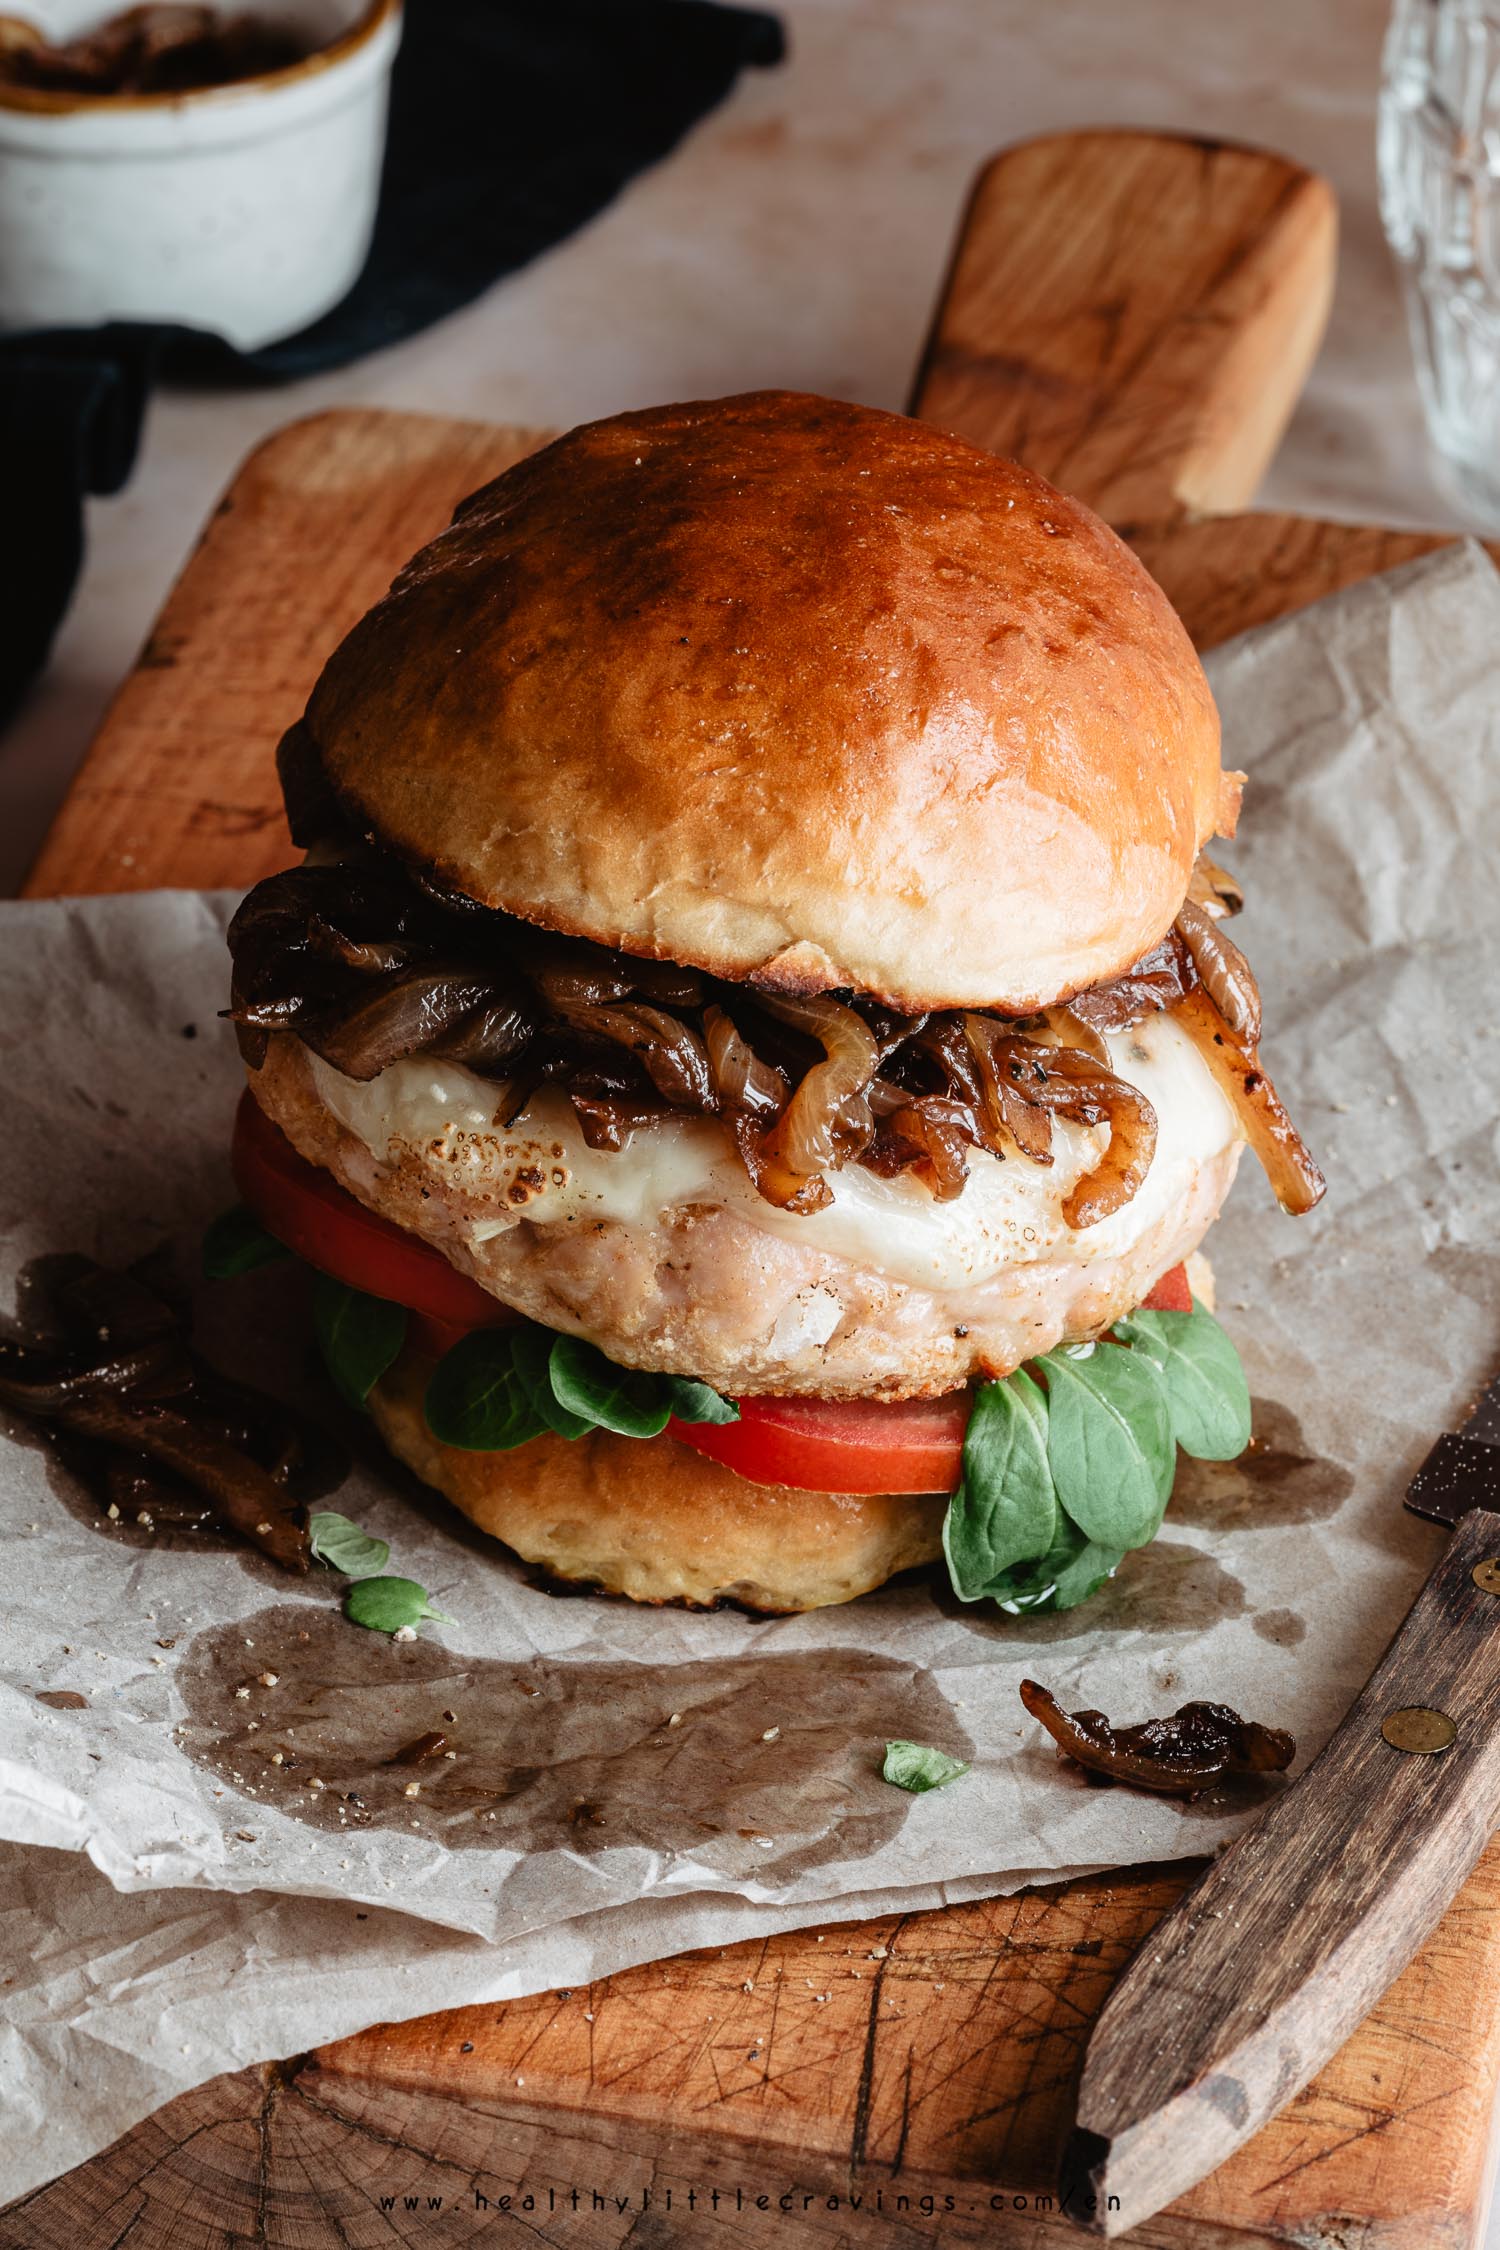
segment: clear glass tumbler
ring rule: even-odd
[[[1456,494],[1475,512],[1500,521],[1500,5],[1477,0],[1395,0],[1385,51],[1378,140],[1382,219],[1403,278],[1415,360],[1432,440]]]

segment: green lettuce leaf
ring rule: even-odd
[[[344,1612],[353,1622],[368,1629],[393,1635],[403,1631],[413,1632],[420,1623],[429,1620],[450,1624],[456,1621],[431,1605],[427,1592],[419,1583],[403,1577],[383,1576],[365,1579],[350,1588],[344,1600]]]
[[[740,1407],[705,1383],[674,1375],[659,1377],[666,1390],[671,1415],[684,1423],[724,1425],[739,1421]]]
[[[438,1363],[428,1383],[423,1407],[430,1432],[440,1441],[466,1451],[509,1451],[543,1433],[551,1425],[537,1410],[532,1389],[517,1362],[517,1337],[524,1332],[510,1328],[477,1329],[460,1340]]]
[[[968,1762],[960,1761],[939,1749],[905,1740],[893,1740],[886,1743],[881,1776],[886,1782],[911,1793],[924,1793],[947,1784],[971,1770]]]
[[[1069,1518],[1088,1538],[1107,1548],[1128,1550],[1150,1541],[1159,1527],[1173,1481],[1175,1448],[1163,1377],[1153,1361],[1123,1346],[1105,1342],[1088,1348],[1061,1347],[1040,1362],[1048,1385],[1048,1457],[1059,1501]]]
[[[984,1598],[1012,1566],[1048,1554],[1058,1534],[1058,1497],[1048,1459],[1048,1401],[1038,1384],[1022,1370],[1001,1381],[985,1384],[976,1395],[965,1436],[962,1481],[950,1501],[943,1526],[943,1543],[954,1591],[966,1602]]]
[[[313,1556],[349,1578],[357,1580],[375,1577],[384,1572],[390,1556],[389,1542],[367,1534],[347,1517],[335,1511],[315,1511],[308,1518],[309,1543]]]
[[[1162,1376],[1175,1443],[1191,1457],[1210,1460],[1232,1460],[1245,1450],[1251,1436],[1251,1408],[1247,1381],[1235,1348],[1221,1325],[1196,1300],[1190,1313],[1137,1310],[1116,1325],[1134,1353],[1150,1360]]]
[[[661,1433],[673,1411],[660,1378],[643,1371],[622,1369],[607,1359],[596,1347],[575,1336],[559,1335],[552,1342],[549,1365],[554,1397],[571,1415],[624,1436],[645,1438]]]
[[[363,1411],[370,1391],[398,1355],[406,1338],[407,1316],[404,1306],[363,1294],[321,1273],[315,1276],[313,1299],[314,1326],[324,1362],[337,1389],[349,1404]]]
[[[237,1205],[224,1212],[211,1223],[205,1232],[202,1247],[202,1269],[206,1277],[212,1279],[234,1278],[271,1263],[283,1261],[293,1255],[282,1243],[268,1232],[245,1206]]]

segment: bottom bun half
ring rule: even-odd
[[[644,1603],[708,1607],[728,1601],[759,1612],[787,1613],[844,1603],[876,1588],[899,1572],[940,1557],[945,1495],[834,1495],[758,1484],[666,1437],[638,1441],[599,1431],[574,1442],[546,1435],[507,1452],[469,1453],[434,1439],[422,1411],[433,1360],[408,1349],[371,1393],[370,1410],[385,1444],[417,1476],[444,1495],[480,1528],[556,1578]]]

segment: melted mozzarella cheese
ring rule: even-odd
[[[911,1174],[884,1179],[853,1163],[827,1176],[833,1203],[806,1217],[779,1211],[758,1195],[713,1120],[668,1117],[630,1135],[617,1153],[589,1150],[564,1095],[544,1089],[514,1127],[495,1126],[499,1089],[460,1066],[417,1057],[395,1064],[367,1084],[349,1080],[316,1057],[309,1056],[319,1095],[379,1163],[412,1156],[462,1199],[476,1245],[525,1219],[539,1225],[605,1219],[648,1229],[682,1206],[730,1207],[767,1231],[908,1286],[949,1292],[977,1288],[1005,1269],[1064,1256],[1073,1265],[1123,1254],[1189,1192],[1201,1166],[1240,1137],[1234,1114],[1189,1038],[1165,1015],[1157,1015],[1108,1040],[1113,1068],[1150,1100],[1158,1116],[1158,1143],[1146,1180],[1128,1204],[1090,1229],[1075,1232],[1062,1218],[1061,1205],[1075,1181],[1098,1161],[1107,1132],[1055,1120],[1053,1165],[971,1150],[969,1179],[958,1198],[941,1203]],[[824,1308],[810,1303],[800,1315],[814,1334]]]

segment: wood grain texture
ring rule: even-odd
[[[545,441],[545,433],[372,411],[338,410],[290,424],[252,452],[213,515],[130,674],[117,694],[28,879],[25,895],[247,885],[292,857],[273,765],[276,741],[303,705],[330,648],[383,592],[408,556],[443,527],[459,499]]]
[[[798,1934],[646,1966],[589,1987],[382,2027],[288,2064],[224,2078],[172,2104],[98,2157],[0,2215],[3,2250],[219,2250],[244,2243],[272,2250],[555,2239],[589,2250],[731,2250],[776,2240],[783,2217],[819,2250],[937,2250],[948,2244],[1062,2250],[1080,2238],[1058,2204],[1056,2169],[1088,2025],[1132,1952],[1181,1895],[1189,1872],[1176,1867],[1094,1879],[944,1912]],[[1488,1860],[1469,1883],[1464,1902],[1320,2077],[1212,2180],[1131,2238],[1152,2250],[1465,2250],[1482,2163],[1489,2088],[1476,2043],[1497,2033],[1493,2001],[1476,2014],[1474,1969],[1500,1906],[1500,1867]],[[502,2213],[499,2198],[531,2194],[534,2212]]]
[[[1500,1519],[1473,1509],[1464,1518],[1367,1684],[1313,1764],[1216,1861],[1152,1937],[1113,1992],[1088,2046],[1066,2173],[1102,2233],[1118,2234],[1157,2212],[1218,2165],[1279,2110],[1352,2031],[1437,1923],[1500,1821],[1500,1597],[1474,1583],[1475,1566],[1500,1560]],[[1458,1736],[1433,1755],[1391,1746],[1382,1724],[1414,1705],[1452,1721]]]
[[[598,2185],[637,2203],[567,2219],[565,2239],[595,2245],[761,2244],[767,2220],[755,2210],[640,2210],[643,2187],[751,2177],[980,2201],[983,2211],[798,2212],[814,2244],[1062,2243],[1061,2221],[1033,2205],[1053,2184],[1089,2028],[1132,1951],[1182,1894],[1190,1868],[1123,1874],[903,1921],[779,1939],[636,1970],[590,1989],[384,2026],[285,2069],[217,2080],[0,2219],[0,2243],[21,2250],[196,2250],[206,2246],[536,2240],[539,2221],[480,2210],[381,2214],[377,2193],[472,2193],[474,2182]],[[1188,505],[1243,505],[1294,395],[1327,280],[1323,191],[1277,159],[1198,149],[1196,203],[1162,210],[1150,150],[1180,180],[1184,145],[1090,135],[1024,152],[1032,200],[1021,217],[1037,271],[1022,297],[1037,350],[1015,364],[1014,290],[993,287],[992,261],[1011,258],[989,189],[973,205],[984,254],[960,246],[917,397],[920,410],[982,442],[1007,443],[1121,517],[1204,646],[1437,543],[1276,515],[1194,523]],[[251,882],[287,859],[271,754],[329,646],[466,491],[537,442],[527,433],[360,411],[291,426],[254,455],[227,496],[114,707],[31,879],[33,893]],[[1314,2250],[1465,2250],[1478,2220],[1500,2045],[1500,1850],[1491,1850],[1406,1972],[1310,2086],[1217,2173],[1137,2239],[1207,2250],[1291,2242]],[[1241,257],[1198,258],[1204,224],[1218,230],[1235,197],[1251,229]],[[1230,409],[1260,368],[1265,414],[1248,432]],[[1185,412],[1184,353],[1217,408]],[[1102,195],[1116,216],[1115,256],[1094,226]],[[1059,257],[1071,264],[1064,299],[1041,285]],[[990,2214],[987,2196],[1003,2191],[1034,2203]],[[1226,329],[1247,316],[1259,341],[1238,348]],[[1288,283],[1269,244],[1297,246]],[[1110,183],[1126,157],[1133,191],[1121,201]]]
[[[1122,527],[1245,507],[1267,467],[1315,356],[1331,301],[1336,259],[1336,203],[1325,180],[1267,152],[1185,136],[1106,131],[1044,138],[1001,153],[983,172],[974,191],[914,393],[913,412],[1001,453],[1015,455]]]
[[[1452,542],[1448,535],[1339,524],[1320,519],[1266,512],[1139,530],[1132,543],[1177,607],[1199,647],[1204,649],[1377,573],[1397,567]],[[1486,544],[1491,555],[1500,562],[1500,542]]]

